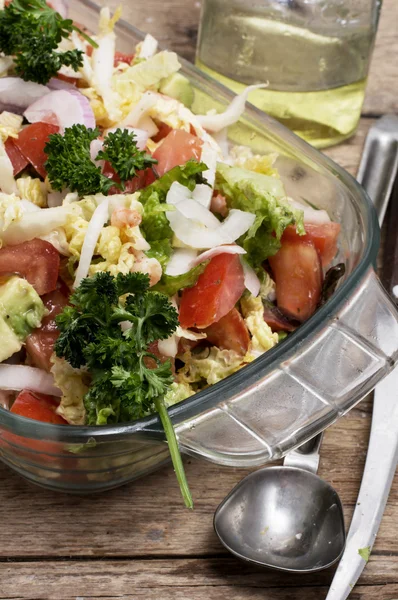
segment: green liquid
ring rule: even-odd
[[[349,137],[353,134],[359,122],[366,86],[366,78],[355,83],[327,90],[308,92],[277,91],[268,89],[261,89],[253,91],[249,96],[249,101],[257,107],[275,118],[298,135],[316,147],[321,148],[336,144]],[[236,93],[240,93],[246,86],[209,68],[197,60],[197,66],[202,70]]]
[[[229,88],[238,93],[243,90],[246,85],[269,82],[269,87],[252,92],[249,99],[254,105],[277,119],[296,133],[317,147],[325,147],[347,138],[354,132],[359,120],[364,96],[369,60],[374,34],[370,25],[357,17],[342,26],[336,14],[312,13],[312,19],[306,12],[290,9],[278,14],[272,12],[272,3],[256,3],[239,0],[206,0],[204,4],[198,45],[197,66]],[[280,8],[282,3],[273,3]],[[284,18],[285,22],[277,19]]]

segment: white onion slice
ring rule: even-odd
[[[93,50],[91,61],[93,72],[93,83],[94,87],[103,100],[107,112],[111,120],[115,122],[119,121],[122,115],[121,111],[118,104],[119,99],[112,87],[112,78],[114,65],[115,49],[115,33],[111,31],[97,38],[98,47]]]
[[[30,123],[41,122],[53,124],[55,119],[62,131],[66,128],[76,124],[82,124],[95,129],[95,118],[88,99],[75,89],[71,89],[65,90],[56,90],[51,92],[38,100],[29,106],[23,114]]]
[[[216,171],[216,167],[218,156],[217,152],[205,141],[203,145],[200,159],[208,168],[203,174],[209,185],[203,184],[197,184],[193,192],[193,199],[209,209],[213,193]]]
[[[241,263],[243,268],[244,274],[244,283],[247,290],[254,296],[258,296],[260,291],[261,283],[254,270],[244,259],[241,259]]]
[[[33,82],[27,82],[17,77],[5,77],[0,79],[0,111],[6,110],[18,114],[22,114],[27,107],[44,96],[50,93],[50,89],[46,86]]]
[[[178,203],[176,206],[177,210],[184,216],[210,229],[214,230],[219,228],[220,222],[214,214],[212,213],[201,204],[190,198]]]
[[[151,34],[147,34],[144,40],[141,44],[139,52],[139,58],[146,59],[150,58],[156,53],[158,46],[158,42]]]
[[[167,357],[175,357],[177,353],[178,349],[179,338],[176,334],[172,334],[169,338],[162,340],[158,340],[158,347],[159,353]]]
[[[130,127],[113,127],[105,130],[104,134],[105,136],[116,131],[118,129],[127,129],[129,132],[134,134],[137,147],[141,151],[145,149],[149,136],[148,131],[142,129]]]
[[[158,95],[152,92],[148,91],[142,95],[139,101],[132,109],[125,119],[120,123],[123,125],[129,125],[133,127],[138,127],[142,119],[146,116],[150,109],[154,107],[158,100]],[[141,125],[141,128],[147,129],[146,128]]]
[[[236,123],[244,112],[245,106],[249,93],[257,89],[268,87],[268,83],[259,84],[248,86],[238,95],[233,100],[223,113],[203,115],[197,115],[197,118],[202,126],[208,131],[214,132],[218,132],[227,127]]]
[[[200,254],[193,260],[191,264],[192,264],[191,268],[202,262],[209,260],[220,254],[246,254],[246,251],[242,247],[235,244],[231,245],[222,245],[215,247]]]
[[[40,237],[48,234],[55,229],[64,225],[68,216],[72,210],[67,206],[61,206],[59,207],[51,208],[28,211],[24,214],[20,220],[14,222],[4,231],[0,232],[0,238],[5,245],[15,245],[32,239],[36,237]]]
[[[0,187],[1,191],[7,194],[18,193],[18,192],[13,172],[13,167],[10,159],[5,148],[4,143],[0,137]]]
[[[50,90],[65,90],[76,89],[76,86],[69,82],[55,77],[50,79],[47,85]]]
[[[188,272],[192,268],[192,264],[195,259],[197,255],[197,251],[189,248],[179,248],[175,250],[166,266],[165,273],[171,276],[177,276]]]
[[[88,225],[81,252],[79,264],[75,274],[74,287],[77,287],[84,278],[88,276],[89,269],[96,245],[103,227],[108,220],[109,201],[106,197],[96,208]]]
[[[304,223],[323,224],[332,222],[328,214],[325,210],[321,209],[318,210],[313,208],[307,204],[302,203],[289,197],[287,199],[290,204],[296,209],[302,210],[304,214]]]
[[[63,19],[66,19],[68,15],[69,6],[69,2],[66,0],[51,0],[51,7],[63,17]]]
[[[35,392],[56,396],[61,396],[62,392],[54,385],[54,379],[52,375],[41,369],[23,365],[0,364],[0,389],[7,390],[14,390],[18,391],[24,389],[28,389]]]
[[[218,229],[210,229],[182,215],[179,210],[165,212],[171,227],[178,239],[191,248],[204,249],[212,248],[224,244],[230,244],[234,242],[250,228],[256,218],[254,214],[234,209],[232,209],[224,222],[220,223]]]

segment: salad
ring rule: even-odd
[[[24,417],[61,425],[101,425],[128,422],[159,412],[186,506],[193,506],[167,408],[232,374],[275,346],[310,317],[332,292],[345,266],[329,267],[336,255],[340,227],[326,212],[287,196],[275,165],[277,155],[257,155],[244,146],[228,146],[226,132],[242,115],[251,85],[221,113],[195,114],[195,93],[189,81],[181,73],[177,54],[162,50],[150,34],[128,55],[116,51],[115,23],[121,15],[102,8],[97,34],[85,31],[66,17],[64,4],[48,6],[43,0],[14,0],[0,11],[0,300],[0,386],[2,407]]]

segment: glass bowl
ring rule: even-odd
[[[349,174],[268,116],[249,105],[239,123],[229,128],[227,137],[234,143],[244,144],[261,153],[278,152],[277,166],[289,195],[307,200],[326,210],[342,227],[339,255],[335,262],[345,261],[346,274],[332,298],[295,332],[277,346],[235,374],[169,409],[182,451],[225,465],[238,466],[261,465],[282,456],[334,422],[356,404],[393,368],[398,356],[398,313],[373,271],[379,244],[379,229],[374,208],[365,192]],[[95,427],[57,426],[26,419],[0,408],[0,459],[26,478],[46,488],[81,493],[103,490],[118,486],[158,468],[168,460],[168,449],[159,419],[154,416],[118,426]],[[194,112],[202,113],[212,108],[221,109],[231,101],[232,93],[182,59],[184,73],[191,81],[195,91]],[[71,17],[91,30],[96,30],[99,8],[88,0],[71,1]],[[119,51],[131,52],[136,43],[143,39],[143,34],[126,22],[119,22],[117,29]]]

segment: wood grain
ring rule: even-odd
[[[0,464],[0,502],[2,521],[0,529],[0,600],[226,600],[321,600],[325,598],[334,570],[299,577],[255,568],[239,562],[227,554],[216,538],[212,525],[213,513],[220,501],[249,470],[229,469],[192,459],[184,462],[195,502],[194,512],[184,510],[171,466],[122,488],[98,495],[82,497],[54,493],[34,487]],[[398,18],[398,0],[385,0],[369,80],[363,118],[355,136],[345,143],[327,150],[326,154],[355,176],[366,134],[373,121],[370,117],[398,110],[398,37],[396,33]],[[371,418],[371,403],[367,399],[325,433],[319,474],[334,486],[342,498],[347,526],[355,505],[366,455]],[[124,3],[124,16],[140,28],[150,31],[165,45],[192,59],[201,3],[194,0],[130,0]],[[398,479],[396,477],[372,556],[351,596],[352,600],[398,600]],[[113,0],[113,6],[119,5],[119,0]]]

